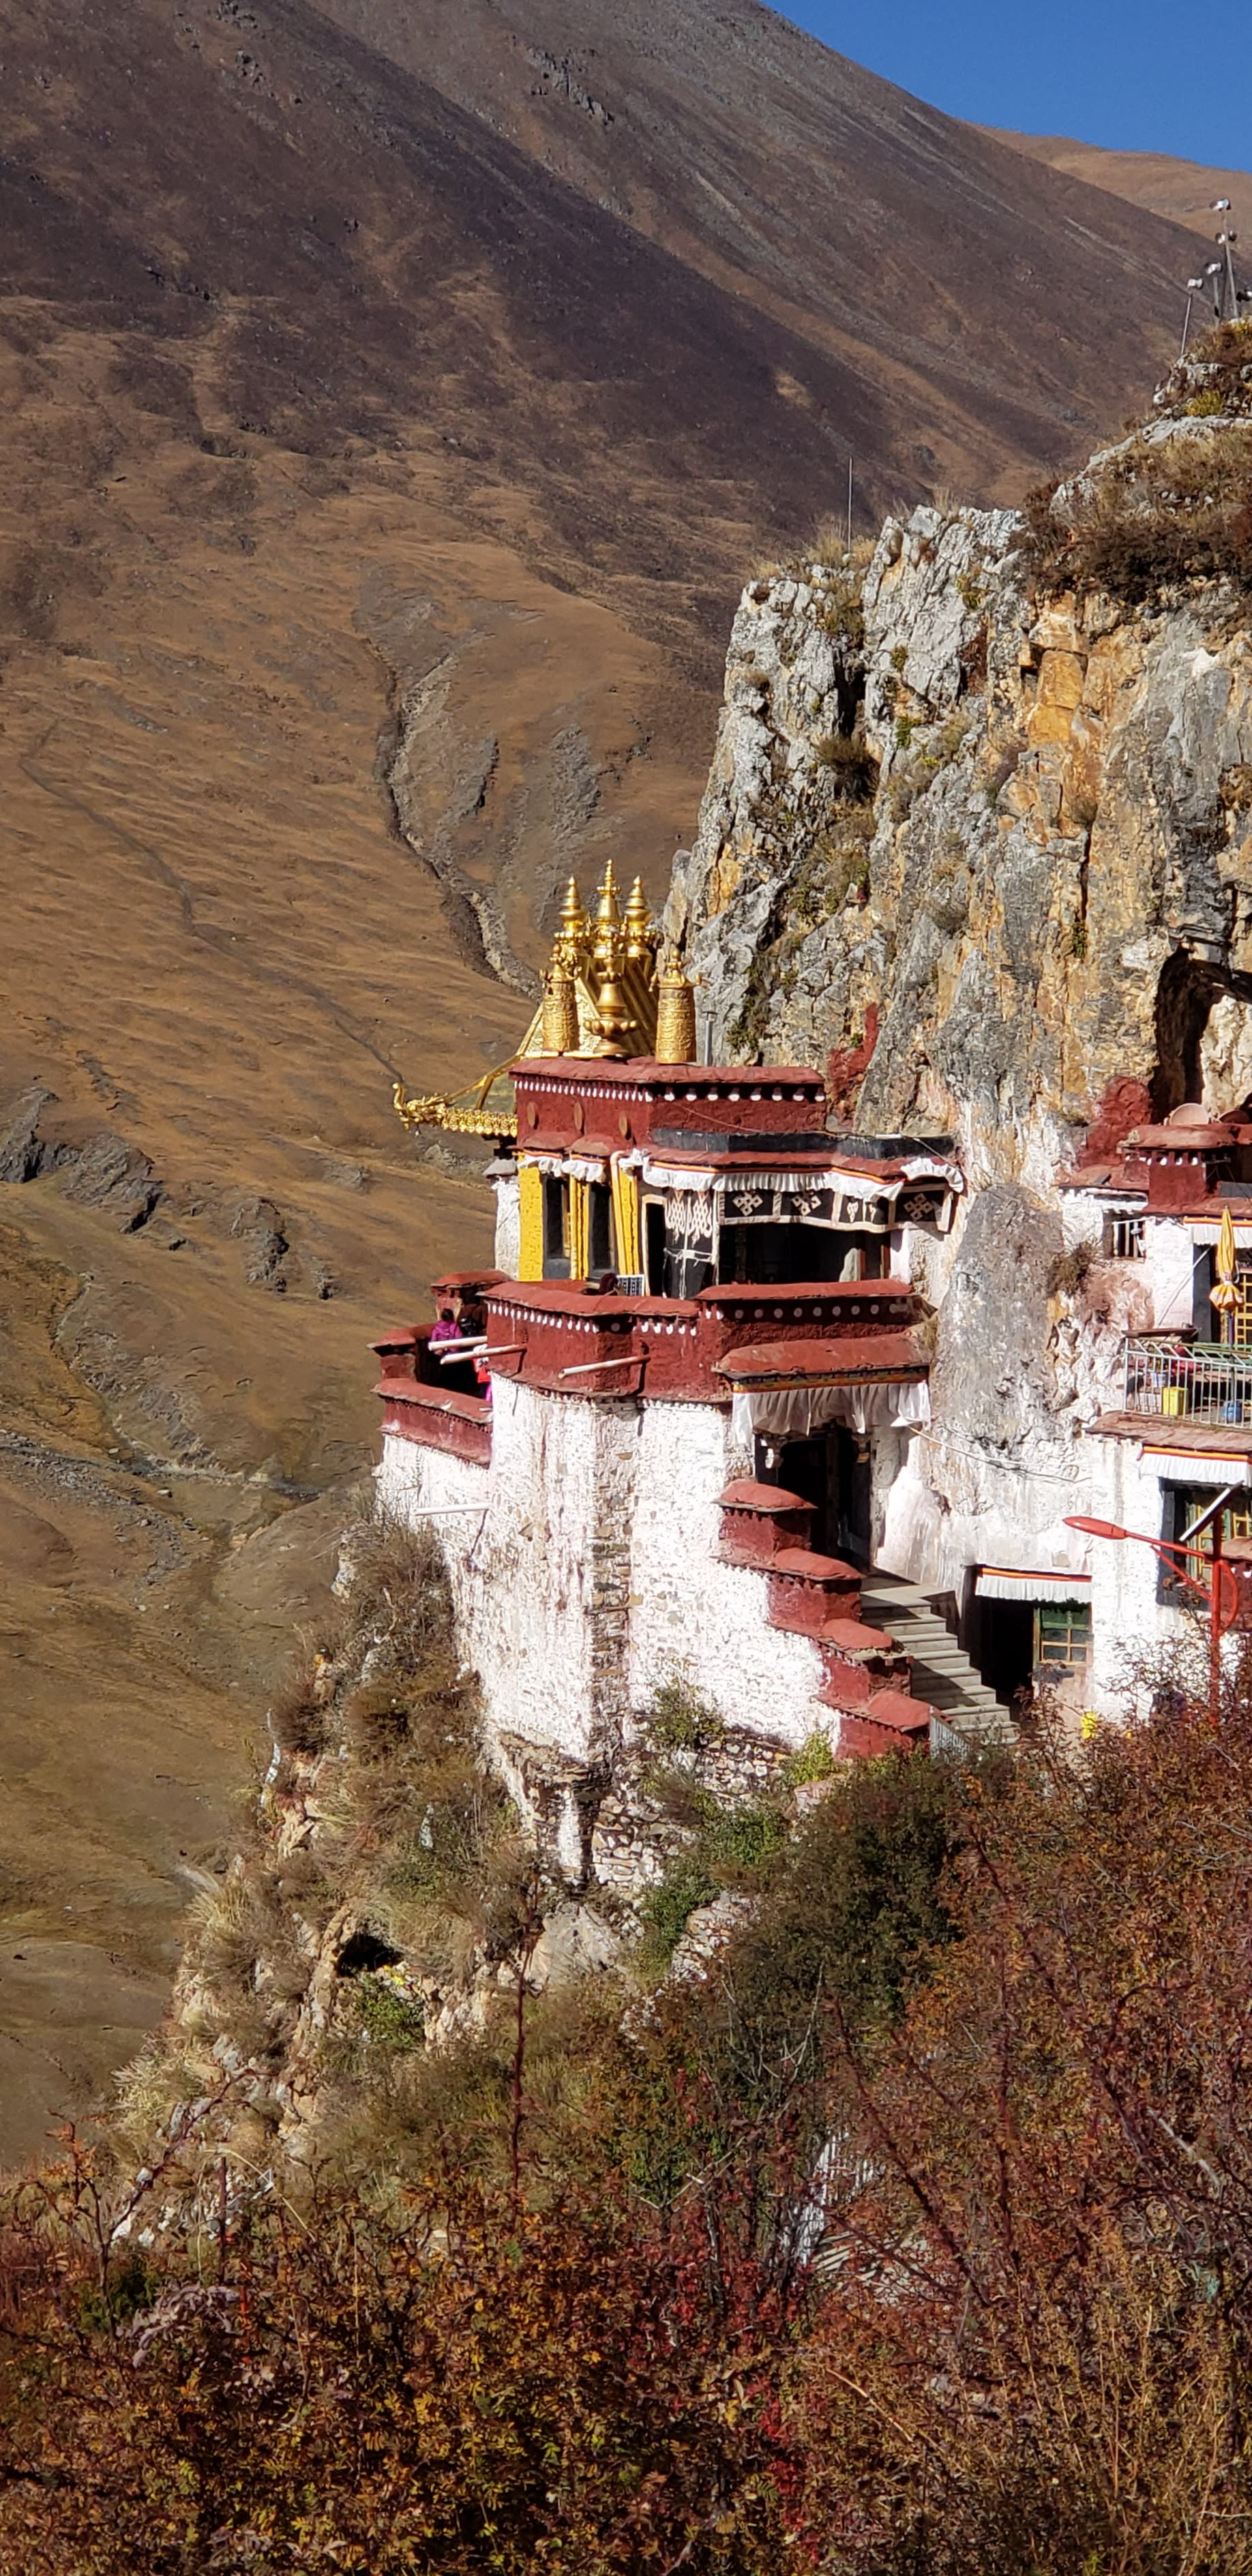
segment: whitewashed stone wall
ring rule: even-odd
[[[1178,1329],[1201,1321],[1208,1301],[1197,1293],[1207,1283],[1207,1254],[1196,1242],[1189,1228],[1180,1221],[1154,1219],[1147,1224],[1145,1265],[1150,1289],[1154,1326],[1160,1330]]]
[[[490,1726],[496,1734],[515,1733],[576,1763],[594,1763],[620,1734],[625,1705],[620,1646],[615,1660],[606,1650],[614,1619],[614,1590],[624,1593],[624,1562],[614,1562],[630,1526],[639,1420],[629,1409],[550,1397],[501,1377],[495,1377],[492,1465],[479,1469],[398,1438],[386,1439],[379,1483],[380,1502],[403,1517],[425,1507],[482,1500],[483,1515],[451,1511],[435,1523],[448,1563],[464,1652],[481,1677]]]
[[[1207,1649],[1195,1614],[1158,1599],[1159,1560],[1151,1548],[1140,1543],[1090,1541],[1093,1641],[1088,1693],[1089,1705],[1103,1717],[1121,1722],[1133,1715],[1145,1715],[1150,1695],[1138,1667],[1141,1662],[1158,1665],[1163,1650],[1180,1650],[1192,1685],[1204,1689]],[[1089,1458],[1090,1498],[1083,1508],[1126,1529],[1159,1539],[1162,1533],[1163,1501],[1159,1462],[1143,1458],[1133,1441],[1092,1439],[1084,1444]],[[1177,1481],[1187,1481],[1187,1459],[1178,1456]]]
[[[816,1728],[838,1725],[817,1699],[823,1667],[815,1644],[769,1626],[766,1574],[716,1561],[720,1492],[748,1464],[732,1445],[729,1410],[694,1404],[612,1404],[555,1396],[496,1378],[491,1468],[477,1467],[398,1437],[386,1437],[377,1478],[380,1507],[413,1524],[430,1514],[446,1555],[464,1654],[481,1678],[489,1728],[496,1741],[517,1736],[550,1762],[551,1770],[602,1763],[632,1737],[632,1713],[645,1711],[659,1685],[676,1678],[716,1708],[725,1723],[792,1749]]]
[[[643,1407],[635,1513],[631,1530],[629,1664],[631,1706],[643,1709],[659,1684],[676,1677],[714,1706],[727,1724],[796,1748],[817,1728],[837,1728],[837,1721],[816,1697],[823,1675],[819,1650],[812,1641],[768,1626],[768,1576],[757,1569],[721,1564],[714,1556],[719,1530],[718,1497],[731,1477],[744,1473],[747,1464],[731,1447],[730,1416],[713,1407],[655,1402]]]

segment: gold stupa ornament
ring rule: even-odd
[[[697,1043],[694,986],[684,972],[677,950],[671,950],[666,957],[659,979],[656,1035],[654,1053],[659,1062],[671,1065],[689,1065],[696,1061]]]
[[[658,929],[653,921],[641,880],[636,877],[623,912],[613,862],[608,862],[590,914],[584,909],[577,882],[570,880],[546,976],[544,1004],[517,1052],[522,1058],[550,1054],[620,1059],[653,1054],[656,1042]],[[567,987],[572,984],[576,1029],[570,1023]]]
[[[653,921],[641,879],[636,876],[623,913],[613,865],[609,860],[589,916],[574,878],[569,881],[545,974],[541,1004],[512,1060],[542,1056],[618,1059],[657,1056],[668,1062],[692,1061],[695,1052],[694,1004],[676,957],[658,985],[659,928]],[[406,1097],[397,1083],[394,1104],[407,1126],[430,1124],[486,1136],[516,1134],[516,1107],[505,1065],[459,1094]],[[667,1049],[661,1047],[657,1009],[666,1010]]]
[[[626,937],[621,917],[613,866],[609,860],[600,890],[591,960],[597,1030],[591,1052],[598,1057],[623,1059],[634,1051],[624,1042],[638,1025],[631,1014],[623,984],[626,961]]]

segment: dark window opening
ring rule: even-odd
[[[720,1237],[719,1284],[767,1285],[833,1281],[843,1278],[878,1279],[884,1275],[885,1244],[882,1238],[838,1231],[833,1228],[769,1222],[723,1226]]]
[[[445,1343],[432,1348],[427,1342],[419,1345],[418,1382],[438,1387],[441,1392],[481,1396],[482,1389],[470,1359],[461,1360],[450,1356],[456,1349],[455,1343]]]
[[[569,1246],[569,1213],[568,1186],[559,1176],[545,1175],[543,1182],[544,1247],[543,1273],[544,1279],[568,1279],[570,1275]]]
[[[591,1183],[589,1190],[589,1267],[592,1274],[614,1268],[613,1257],[611,1213],[611,1195],[608,1187],[600,1183]]]
[[[665,1220],[663,1203],[653,1200],[644,1203],[644,1259],[647,1293],[656,1296],[665,1294]]]
[[[1146,1234],[1145,1219],[1141,1216],[1115,1216],[1106,1218],[1104,1228],[1104,1252],[1106,1257],[1117,1260],[1142,1260],[1146,1258]]]
[[[1176,1546],[1192,1526],[1211,1506],[1215,1498],[1213,1488],[1167,1484],[1162,1487],[1162,1540]],[[1174,1605],[1198,1602],[1198,1595],[1184,1579],[1182,1567],[1177,1560],[1158,1559],[1157,1600]],[[1252,1493],[1231,1500],[1221,1513],[1222,1540],[1252,1538]],[[1187,1549],[1186,1568],[1194,1583],[1209,1585],[1212,1554],[1212,1527],[1200,1532]]]

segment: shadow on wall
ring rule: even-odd
[[[1179,950],[1166,961],[1158,983],[1156,1007],[1157,1070],[1152,1089],[1152,1116],[1160,1122],[1184,1102],[1199,1101],[1216,1113],[1241,1105],[1252,1093],[1252,976],[1237,976]]]

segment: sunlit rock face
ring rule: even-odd
[[[846,574],[810,565],[748,586],[734,624],[716,754],[693,848],[676,866],[670,923],[686,935],[716,1056],[834,1061],[859,1125],[889,1132],[928,1127],[957,1135],[973,1182],[1013,1178],[1046,1193],[1114,1081],[1149,1084],[1159,1114],[1192,1096],[1221,1109],[1246,1095],[1252,1075],[1252,638],[1224,592],[1197,588],[1172,611],[1124,611],[1105,597],[1031,602],[1013,513],[925,510],[885,526],[856,596]]]
[[[1192,1100],[1219,1114],[1252,1093],[1252,636],[1245,604],[1218,582],[1181,585],[1160,608],[1130,608],[1108,596],[1032,595],[1023,521],[1012,513],[924,508],[886,525],[862,570],[801,564],[747,586],[732,631],[717,748],[692,850],[677,861],[668,922],[686,941],[714,1057],[822,1063],[839,1119],[861,1133],[952,1136],[967,1183],[952,1231],[938,1241],[906,1230],[897,1257],[935,1309],[930,1429],[906,1444],[874,1535],[877,1563],[967,1605],[976,1567],[1091,1571],[1096,1603],[1093,1660],[1079,1688],[1116,1713],[1135,1651],[1170,1629],[1148,1550],[1089,1552],[1066,1515],[1093,1508],[1148,1531],[1161,1526],[1163,1464],[1137,1469],[1135,1444],[1093,1433],[1121,1405],[1124,1336],[1172,1324],[1209,1332],[1207,1253],[1184,1224],[1155,1224],[1142,1263],[1115,1260],[1097,1200],[1060,1186],[1067,1168],[1108,1161],[1129,1129]]]

